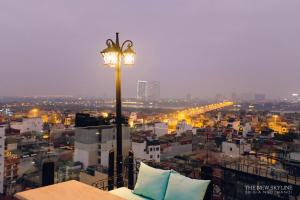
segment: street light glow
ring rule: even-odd
[[[102,112],[102,117],[107,118],[109,116],[107,112]]]
[[[124,60],[124,64],[127,65],[133,65],[135,62],[135,52],[131,49],[133,48],[129,47],[123,52]]]
[[[107,50],[102,51],[101,53],[103,57],[104,61],[104,64],[109,66],[111,67],[115,67],[118,63],[118,54],[120,54],[116,51],[113,51],[113,49],[111,48],[112,51]]]
[[[128,40],[124,41],[125,42],[121,45],[119,44],[119,40],[117,35],[117,39],[115,42],[109,38],[106,42],[107,47],[102,51],[101,52],[102,55],[104,60],[104,64],[111,67],[115,67],[119,64],[121,64],[122,57],[124,60],[124,64],[127,65],[133,65],[135,62],[135,52],[132,48],[133,44],[132,41]]]

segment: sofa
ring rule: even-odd
[[[138,176],[134,190],[131,190],[125,187],[118,188],[110,191],[110,193],[125,199],[132,200],[203,200],[208,186],[211,180],[201,180],[191,179],[187,177],[181,175],[177,172],[173,170],[166,170],[156,169],[149,166],[143,163],[141,163]]]

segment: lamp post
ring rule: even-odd
[[[116,139],[117,147],[117,187],[121,187],[124,185],[122,173],[122,165],[123,161],[122,150],[122,116],[121,106],[122,108],[121,99],[121,67],[122,57],[124,60],[124,65],[133,65],[135,60],[135,53],[132,48],[133,42],[129,40],[124,41],[120,46],[119,39],[119,33],[116,33],[116,40],[108,39],[106,42],[107,47],[101,52],[104,60],[104,64],[110,67],[115,68],[115,73],[116,95],[116,121],[117,135]]]

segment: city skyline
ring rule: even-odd
[[[298,75],[300,71],[299,65],[300,61],[297,54],[300,49],[299,41],[300,26],[297,22],[299,2],[270,0],[245,2],[233,0],[229,2],[205,1],[195,1],[183,2],[179,1],[151,2],[141,2],[137,1],[121,2],[114,1],[102,3],[94,0],[89,4],[78,2],[71,3],[56,1],[46,2],[30,1],[22,2],[12,1],[0,3],[0,24],[2,28],[0,40],[0,62],[2,77],[0,86],[1,96],[67,95],[98,96],[114,97],[114,77],[113,70],[103,67],[100,51],[105,47],[105,39],[114,37],[114,32],[119,31],[122,40],[129,39],[133,40],[135,49],[137,53],[137,62],[133,68],[123,68],[123,97],[136,97],[136,81],[141,80],[156,80],[161,83],[161,97],[184,97],[188,94],[202,98],[212,97],[216,94],[247,93],[262,93],[271,98],[276,98],[300,92]]]
[[[0,200],[68,200],[97,199],[210,200],[250,200],[255,199],[289,200],[300,199],[300,80],[298,76],[300,72],[300,23],[299,0],[253,0],[249,1],[233,0],[224,1],[214,0],[181,0],[149,1],[58,0],[44,1],[35,0],[19,1],[0,1],[0,114]]]

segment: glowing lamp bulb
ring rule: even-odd
[[[135,62],[135,54],[136,54],[130,46],[123,52],[124,62],[124,64],[127,65],[133,65]]]
[[[104,60],[104,64],[107,65],[111,67],[115,67],[118,63],[119,51],[115,48],[111,46],[109,46],[101,52],[102,55]]]

